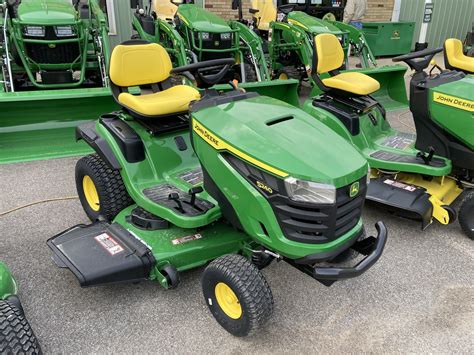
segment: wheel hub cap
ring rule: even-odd
[[[216,299],[220,307],[225,314],[229,317],[233,319],[239,319],[242,315],[242,308],[239,301],[237,297],[231,288],[226,284],[221,282],[216,285],[215,289],[215,293]]]
[[[97,212],[100,208],[99,198],[97,190],[95,185],[92,179],[87,175],[86,174],[83,178],[83,189],[86,200],[89,206],[92,210]]]

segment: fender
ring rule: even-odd
[[[99,136],[95,128],[95,122],[89,122],[76,126],[76,141],[83,140],[103,159],[112,170],[121,170],[121,166],[114,154],[108,142]]]

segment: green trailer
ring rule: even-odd
[[[86,145],[75,144],[74,129],[78,124],[91,119],[104,110],[113,110],[117,107],[111,95],[108,82],[108,66],[110,51],[108,36],[107,20],[96,0],[78,1],[73,4],[66,0],[40,0],[7,1],[0,1],[0,54],[2,58],[0,76],[0,164],[40,159],[84,154],[89,150]]]

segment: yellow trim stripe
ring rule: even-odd
[[[218,137],[211,132],[201,124],[197,120],[193,118],[192,122],[193,126],[193,130],[210,145],[214,148],[218,150],[226,150],[248,162],[267,171],[272,173],[281,177],[286,177],[290,175],[285,172],[275,168],[256,159],[240,151]]]
[[[184,16],[178,13],[178,17],[188,26],[189,26],[189,22],[183,17]]]
[[[456,97],[436,92],[434,92],[433,97],[433,101],[460,109],[471,112],[474,112],[474,101],[463,99]]]
[[[299,26],[305,29],[306,30],[308,30],[308,28],[304,25],[298,21],[292,19],[288,19],[288,22],[291,24]]]

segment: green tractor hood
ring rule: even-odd
[[[77,19],[77,12],[69,0],[23,0],[18,8],[18,17],[21,23],[30,24],[43,25],[66,24],[70,23],[73,24]]]
[[[232,30],[225,20],[216,15],[201,8],[195,5],[191,4],[183,4],[178,7],[177,15],[187,26],[193,30],[200,32],[205,32],[222,33],[231,32]]]
[[[304,12],[300,11],[293,11],[288,14],[288,22],[303,29],[307,32],[314,34],[318,33],[331,33],[335,35],[341,35],[347,32],[342,31],[337,27],[329,22],[311,16]]]
[[[246,161],[282,178],[289,176],[312,181],[335,185],[337,188],[345,186],[366,175],[368,168],[366,160],[346,141],[320,122],[304,112],[278,100],[260,96],[235,103],[222,104],[193,113],[193,130],[208,143],[219,150],[226,150]]]

